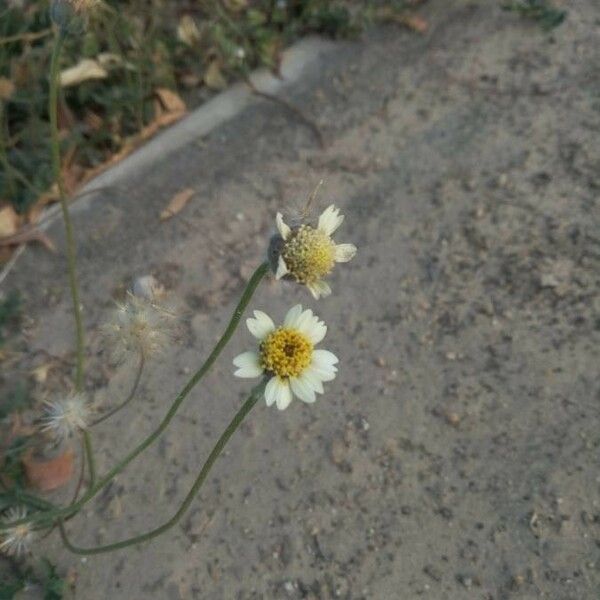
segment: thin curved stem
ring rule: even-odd
[[[89,431],[85,430],[82,433],[84,445],[85,455],[87,459],[88,469],[90,480],[89,484],[89,488],[93,488],[95,484],[96,474],[95,463],[92,446],[91,437]]]
[[[76,487],[74,491],[72,499],[70,503],[71,505],[75,503],[79,495],[79,493],[83,484],[84,477],[85,471],[85,462],[84,458],[85,448],[85,442],[83,436],[81,441],[82,449],[82,455],[80,463],[80,470],[78,479]]]
[[[265,262],[258,267],[250,279],[224,333],[208,357],[187,383],[176,398],[159,426],[133,450],[96,483],[94,487],[88,490],[80,500],[70,506],[33,515],[29,518],[20,519],[6,524],[0,522],[0,530],[16,526],[27,522],[52,521],[75,513],[90,500],[133,460],[156,440],[168,426],[186,397],[212,366],[234,333],[248,304],[260,282],[269,270],[269,264]]]
[[[142,351],[140,354],[140,361],[134,382],[129,394],[124,401],[91,423],[89,427],[93,427],[103,422],[115,414],[128,405],[130,401],[134,398],[141,379],[145,364],[145,359]]]
[[[60,147],[57,116],[59,69],[59,59],[64,40],[64,34],[57,32],[55,39],[50,68],[49,111],[51,138],[51,148],[53,175],[58,187],[61,208],[65,229],[69,284],[72,299],[76,333],[76,363],[75,386],[78,392],[83,389],[84,368],[84,334],[77,279],[76,256],[73,228],[69,212],[67,198],[61,171]]]
[[[262,395],[267,381],[263,380],[259,385],[254,388],[247,399],[218,440],[177,512],[165,523],[145,533],[117,542],[107,545],[89,548],[84,548],[73,545],[68,538],[63,522],[59,519],[59,526],[63,542],[70,551],[77,554],[89,555],[102,553],[120,549],[152,539],[163,533],[175,525],[185,513],[199,491],[218,457],[231,437],[238,428],[244,419],[256,404]]]

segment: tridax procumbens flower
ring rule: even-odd
[[[10,556],[21,556],[28,551],[34,536],[31,523],[24,523],[6,529],[0,532],[0,552]],[[24,507],[12,507],[3,514],[2,521],[7,524],[23,519],[27,517],[27,509]]]
[[[112,322],[104,326],[104,332],[113,348],[113,356],[116,361],[121,361],[133,354],[142,354],[146,358],[161,351],[169,342],[171,335],[171,320],[174,315],[148,299],[129,294],[126,303],[118,305]]]
[[[89,405],[84,395],[77,393],[55,400],[45,402],[44,409],[44,413],[41,419],[41,424],[40,431],[49,433],[56,439],[61,441],[82,430],[86,429],[89,423],[90,415]]]
[[[270,247],[270,255],[272,262],[272,267],[276,274],[276,279],[287,278],[306,285],[316,299],[331,294],[331,287],[322,279],[331,272],[336,262],[347,262],[353,258],[356,252],[356,248],[352,243],[336,244],[331,237],[343,222],[344,217],[335,206],[331,205],[320,215],[316,229],[307,223],[292,227],[285,223],[281,213],[277,213],[276,222],[279,234],[272,239]]]
[[[275,404],[280,411],[288,407],[294,395],[305,402],[312,403],[316,401],[316,393],[323,393],[323,383],[334,379],[336,375],[338,359],[331,351],[313,348],[326,336],[327,326],[313,314],[312,310],[303,310],[301,305],[296,305],[288,311],[282,326],[276,327],[270,317],[261,311],[254,311],[254,317],[246,320],[249,331],[260,341],[258,351],[251,351],[241,354],[234,359],[234,365],[238,368],[234,375],[245,378],[252,378],[264,375],[270,378],[265,389],[265,397],[267,406]]]

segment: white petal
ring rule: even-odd
[[[339,214],[339,210],[334,205],[330,205],[319,217],[318,228],[330,237],[344,221],[344,216]]]
[[[316,399],[315,392],[309,380],[301,376],[294,378],[290,378],[290,385],[295,395],[301,400],[307,403],[314,403]]]
[[[307,372],[314,376],[319,378],[323,382],[328,382],[333,380],[336,376],[337,372],[337,368],[334,366],[322,367],[318,367],[313,363],[307,370]]]
[[[251,378],[260,376],[263,372],[263,369],[260,364],[260,357],[256,352],[248,351],[239,355],[234,358],[233,363],[238,369],[234,374],[235,376],[243,378]]]
[[[290,403],[292,399],[292,396],[288,381],[276,376],[269,380],[265,389],[265,397],[267,406],[271,406],[275,403],[279,410],[284,410]]]
[[[326,297],[330,295],[332,291],[329,285],[323,280],[320,280],[315,282],[306,284],[315,299],[319,299],[319,297]]]
[[[318,349],[313,352],[312,364],[318,369],[330,371],[333,366],[339,362],[337,357],[331,352],[326,350]]]
[[[317,344],[326,336],[327,328],[323,322],[311,312],[313,311],[309,309],[303,312],[296,322],[296,328],[302,333],[308,337],[313,344]]]
[[[322,383],[323,379],[319,376],[319,371],[310,367],[303,372],[302,377],[308,381],[314,390],[318,393],[323,394],[324,392]]]
[[[293,327],[293,328],[297,327],[297,322],[302,314],[302,305],[298,304],[290,309],[286,315],[284,322],[284,326],[289,327]]]
[[[276,222],[278,230],[283,240],[287,240],[288,236],[290,235],[291,231],[290,227],[284,222],[282,214],[279,211],[276,216]]]
[[[347,243],[345,244],[339,244],[335,246],[335,261],[342,263],[350,261],[355,255],[357,250],[356,246]]]
[[[285,262],[282,256],[279,256],[278,261],[278,265],[277,270],[275,276],[277,280],[281,279],[284,275],[286,275],[289,271]]]
[[[254,313],[255,318],[248,318],[246,322],[248,328],[252,335],[261,341],[270,333],[275,330],[275,326],[271,318],[262,311],[255,310]]]

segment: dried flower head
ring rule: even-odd
[[[158,353],[166,346],[171,338],[171,322],[173,314],[148,299],[129,294],[126,304],[118,304],[113,320],[104,327],[104,332],[113,348],[113,355],[116,361],[122,361],[133,354],[137,355],[141,354],[146,358]]]
[[[352,244],[336,244],[331,237],[343,222],[344,217],[335,206],[331,205],[320,215],[317,227],[306,224],[290,227],[284,221],[280,212],[276,217],[276,222],[279,233],[272,239],[270,247],[270,256],[277,279],[286,278],[307,286],[316,300],[321,296],[328,296],[331,292],[331,287],[322,279],[330,273],[337,262],[347,262],[353,258],[356,252],[356,247]]]
[[[90,418],[90,412],[89,404],[83,394],[75,393],[59,399],[44,402],[44,413],[41,419],[41,424],[40,431],[49,433],[56,439],[61,441],[67,439],[76,433],[87,428]]]
[[[270,317],[261,311],[254,311],[254,317],[247,320],[248,329],[259,341],[258,352],[251,351],[243,353],[236,357],[233,362],[238,368],[234,375],[244,378],[252,378],[266,375],[270,378],[265,389],[266,406],[276,405],[278,409],[283,410],[289,405],[294,395],[306,403],[313,403],[316,399],[316,393],[324,393],[322,382],[332,381],[336,376],[338,358],[330,351],[313,348],[326,336],[327,328],[310,310],[303,310],[301,305],[297,305],[288,311],[282,326],[276,328]]]
[[[34,536],[33,530],[30,523],[23,523],[0,531],[0,551],[9,556],[20,557],[28,551]],[[4,514],[2,518],[3,523],[8,524],[26,518],[28,510],[24,507],[14,507],[7,510]]]
[[[53,23],[64,33],[75,33],[81,29],[86,23],[89,16],[93,9],[100,5],[100,0],[52,0],[50,7],[50,16]]]

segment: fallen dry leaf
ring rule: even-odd
[[[178,39],[188,46],[193,47],[199,43],[201,38],[201,33],[194,19],[189,15],[185,15],[180,18],[177,30],[177,35]]]
[[[192,188],[186,188],[173,196],[164,210],[160,213],[160,220],[163,221],[171,218],[180,212],[184,208],[195,193]]]
[[[155,93],[165,111],[169,113],[182,113],[186,112],[187,108],[185,103],[177,93],[167,88],[156,88]]]
[[[33,369],[31,372],[33,378],[37,383],[42,384],[46,382],[50,369],[54,367],[54,363],[50,362],[47,362]]]
[[[223,0],[223,3],[228,10],[232,12],[240,12],[248,7],[248,0]]]
[[[221,71],[219,63],[217,60],[212,60],[209,64],[204,75],[204,82],[209,89],[217,90],[221,90],[227,86],[227,82]]]
[[[424,34],[428,30],[429,26],[426,20],[419,16],[409,13],[399,13],[391,8],[385,7],[377,11],[377,17],[383,21],[396,23],[404,26],[418,33]]]
[[[13,235],[17,232],[20,223],[20,219],[12,206],[7,205],[0,208],[0,238]]]
[[[14,83],[10,80],[4,77],[0,77],[0,100],[9,100],[13,93],[14,93],[15,87]]]
[[[32,486],[41,491],[48,491],[56,489],[64,485],[69,482],[73,474],[74,454],[72,449],[68,449],[55,458],[47,459],[40,459],[34,458],[32,451],[27,452],[22,460],[28,480]]]
[[[36,241],[42,244],[47,249],[52,252],[56,252],[56,248],[53,242],[45,233],[34,227],[28,226],[14,234],[0,238],[0,248],[2,247],[19,245],[31,241]]]
[[[418,33],[422,34],[426,33],[429,27],[428,22],[424,19],[416,15],[406,14],[399,16],[398,23],[399,23]]]
[[[97,79],[105,79],[108,75],[107,71],[94,59],[83,59],[76,65],[64,70],[60,74],[60,85],[63,87],[67,87],[77,85],[85,81]]]

